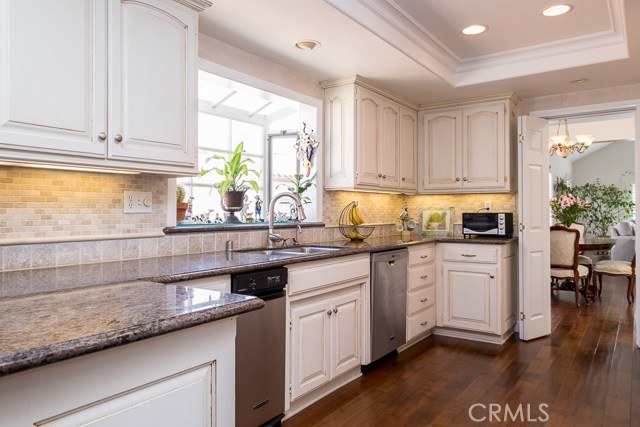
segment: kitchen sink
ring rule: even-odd
[[[236,251],[238,252],[255,252],[264,254],[270,257],[288,257],[298,255],[308,255],[332,252],[344,249],[340,247],[318,246],[295,246],[291,247],[285,247],[266,249],[263,248],[259,249],[244,249]]]

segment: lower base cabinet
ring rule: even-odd
[[[343,293],[338,293],[331,297],[308,303],[303,301],[291,305],[291,374],[291,399],[293,400],[361,364],[360,328],[361,292],[358,285]]]
[[[516,319],[517,258],[516,243],[498,244],[471,244],[443,243],[437,245],[438,267],[437,283],[438,303],[437,325],[441,327],[435,333],[492,342],[501,343],[512,334]]]
[[[15,426],[78,427],[82,426],[103,427],[146,426],[163,427],[198,427],[231,426],[235,424],[234,400],[235,392],[234,376],[236,319],[229,318],[140,341],[13,374],[0,378],[0,426]]]
[[[360,375],[360,367],[368,356],[369,292],[370,263],[368,253],[329,260],[314,261],[287,266],[289,273],[288,295],[287,370],[288,391],[286,401],[287,417],[297,412],[319,399],[330,390]]]

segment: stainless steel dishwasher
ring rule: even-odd
[[[372,362],[393,351],[406,342],[406,299],[407,279],[408,249],[403,249],[375,253],[371,254],[371,358]]]
[[[285,294],[284,290],[288,277],[287,268],[279,268],[233,275],[231,282],[231,292],[256,296],[265,301],[265,308],[239,315],[237,321],[236,346],[236,427],[279,426],[284,415],[285,383],[285,341],[286,323]]]

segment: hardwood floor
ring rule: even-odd
[[[601,300],[587,306],[583,304],[577,310],[573,292],[552,293],[552,336],[524,343],[513,336],[504,346],[500,346],[437,336],[430,337],[399,354],[390,356],[369,367],[361,377],[284,422],[284,427],[334,426],[505,426],[592,427],[640,426],[640,350],[633,347],[633,306],[626,301],[626,282],[624,278],[606,277]]]

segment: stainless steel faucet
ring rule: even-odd
[[[297,195],[291,192],[284,192],[276,195],[270,202],[268,215],[269,221],[269,228],[267,238],[267,246],[270,248],[275,247],[276,243],[283,242],[285,241],[285,238],[280,235],[275,233],[273,228],[275,212],[275,204],[277,200],[281,198],[286,196],[292,198],[295,202],[297,210],[297,219],[301,221],[307,218],[306,217],[301,201]]]

